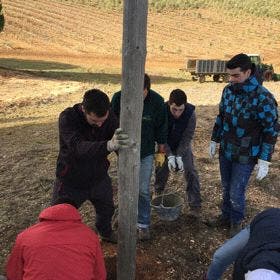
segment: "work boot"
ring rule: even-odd
[[[100,235],[101,240],[107,242],[115,244],[119,243],[118,242],[118,235],[116,231],[112,231],[108,236],[106,235]]]
[[[239,233],[242,228],[240,223],[231,223],[230,228],[230,238],[231,238],[237,234],[238,233]]]
[[[217,218],[210,220],[209,220],[205,222],[207,226],[212,227],[226,228],[230,228],[230,221],[231,220],[227,219],[221,215],[220,214]]]
[[[140,241],[145,241],[150,240],[151,236],[150,238],[150,232],[149,228],[138,228],[137,231],[137,239]]]

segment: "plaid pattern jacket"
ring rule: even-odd
[[[266,161],[270,161],[278,135],[279,129],[277,103],[272,94],[267,89],[260,85],[254,76],[251,76],[244,84],[230,84],[224,88],[219,106],[219,113],[217,116],[213,130],[211,140],[220,143],[220,153],[229,160],[244,164],[256,162],[258,158]]]

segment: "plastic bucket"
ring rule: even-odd
[[[172,221],[176,220],[179,216],[182,208],[183,202],[183,200],[178,194],[174,193],[171,193],[167,194],[163,194],[156,197],[151,201],[151,206],[155,211],[161,220],[168,221]]]

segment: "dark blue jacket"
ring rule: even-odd
[[[244,275],[249,271],[252,271],[258,269],[266,269],[271,270],[277,273],[280,273],[280,208],[271,208],[264,211],[257,215],[253,220],[250,225],[250,236],[247,244],[239,255],[235,263],[233,275],[233,280],[240,280],[244,279]]]
[[[182,138],[184,132],[188,126],[189,120],[193,113],[195,109],[194,105],[188,103],[185,105],[185,109],[181,116],[178,119],[174,118],[174,117],[170,111],[170,109],[168,103],[166,103],[168,114],[168,134],[167,143],[174,154],[176,154],[176,151]]]

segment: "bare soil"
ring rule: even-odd
[[[13,58],[18,65],[14,69],[0,68],[1,91],[0,96],[0,195],[1,199],[0,214],[0,274],[4,274],[4,265],[17,234],[24,229],[36,222],[39,212],[49,205],[53,184],[58,145],[57,117],[63,109],[80,101],[85,90],[96,86],[111,95],[120,88],[121,36],[122,15],[116,12],[108,12],[62,4],[53,0],[47,1],[40,0],[36,1],[5,0],[3,4],[7,15],[7,24],[5,32],[0,35],[0,66],[9,59]],[[173,88],[182,88],[188,93],[188,101],[195,105],[198,119],[196,132],[193,145],[197,168],[200,176],[203,203],[201,221],[197,223],[188,218],[188,208],[186,203],[179,218],[173,222],[165,222],[160,220],[156,213],[152,212],[152,240],[137,244],[137,262],[136,279],[201,279],[211,260],[212,255],[216,248],[227,239],[228,235],[226,231],[208,228],[203,221],[218,214],[221,201],[220,180],[217,157],[212,161],[208,159],[208,148],[211,132],[224,83],[214,83],[209,80],[202,84],[193,82],[178,69],[184,67],[185,57],[216,57],[221,58],[241,51],[261,53],[279,69],[280,65],[279,52],[279,21],[243,17],[232,19],[215,11],[207,10],[194,10],[149,15],[147,72],[151,74],[153,88],[166,99]],[[277,143],[268,177],[261,182],[255,181],[255,172],[251,178],[247,193],[247,210],[245,223],[249,222],[256,213],[268,207],[280,207],[280,187],[279,174],[280,162],[279,143]],[[38,61],[46,63],[54,60],[61,72],[66,65],[88,69],[87,76],[83,73],[83,79],[68,78],[60,73],[53,77],[46,76],[46,68],[36,72],[19,68],[28,60],[35,65]],[[117,246],[102,242],[108,275],[108,279],[116,279],[116,262]],[[169,179],[167,188],[171,191],[177,191],[185,199],[185,183],[182,175],[176,174]],[[94,229],[94,210],[90,203],[85,203],[81,209],[84,222]],[[116,157],[111,154],[110,159],[111,163],[110,172],[115,190],[117,191],[117,180]],[[280,103],[280,83],[269,82],[264,85],[272,92]],[[223,279],[231,279],[229,270]]]

